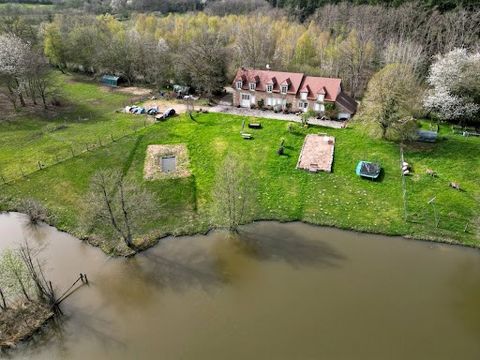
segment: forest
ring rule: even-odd
[[[356,99],[362,99],[370,79],[383,68],[391,64],[402,64],[408,66],[419,80],[419,85],[425,87],[429,68],[436,56],[448,53],[458,48],[475,54],[479,48],[480,10],[459,6],[446,12],[419,2],[407,2],[394,6],[359,4],[348,2],[323,5],[303,21],[273,7],[295,6],[300,9],[309,4],[315,6],[324,2],[306,2],[282,1],[268,3],[256,0],[251,2],[234,0],[207,2],[204,10],[163,15],[159,12],[137,11],[128,8],[134,5],[125,1],[113,0],[106,2],[82,2],[85,11],[100,3],[108,7],[101,15],[64,7],[74,2],[63,2],[48,10],[44,5],[35,8],[12,7],[0,8],[2,45],[5,54],[18,53],[17,69],[9,73],[4,69],[2,77],[2,92],[15,106],[19,103],[23,106],[27,97],[46,105],[48,95],[47,66],[53,66],[63,71],[81,72],[97,77],[107,73],[121,76],[130,84],[139,83],[163,89],[173,82],[192,86],[196,90],[209,96],[222,90],[232,79],[236,69],[241,66],[263,68],[268,64],[273,69],[303,72],[313,75],[341,78],[346,91]],[[229,3],[230,12],[243,4],[244,8],[235,15],[221,10]],[[155,1],[134,2],[142,10],[141,4],[154,7]],[[185,1],[171,1],[175,5],[191,3]]]

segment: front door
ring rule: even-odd
[[[240,106],[246,108],[250,108],[251,101],[250,98],[250,94],[243,94],[242,92],[241,97]]]

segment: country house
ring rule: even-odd
[[[327,104],[334,104],[338,119],[348,119],[356,112],[357,104],[355,100],[343,92],[341,79],[308,76],[302,73],[286,72],[240,68],[237,72],[233,83],[234,93],[233,100],[234,106],[249,108],[256,106],[261,102],[267,107],[283,109],[290,107],[291,112],[304,111],[311,109],[321,114],[325,112]]]

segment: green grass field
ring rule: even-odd
[[[95,144],[111,142],[112,137],[117,138],[132,132],[136,127],[143,126],[145,118],[132,116],[128,114],[117,113],[116,111],[131,101],[133,96],[116,92],[109,92],[107,88],[99,86],[96,82],[75,81],[69,76],[55,74],[55,80],[61,90],[62,106],[46,113],[39,109],[38,113],[24,112],[17,115],[14,121],[0,121],[0,173],[7,181],[22,176],[22,172],[29,173],[38,169],[38,162],[48,165],[65,158],[71,157],[72,152],[77,153],[84,151],[87,145],[91,146]]]
[[[262,119],[263,130],[252,130],[254,140],[245,141],[239,135],[244,117],[213,113],[197,115],[195,122],[184,116],[179,116],[143,129],[112,143],[32,174],[26,178],[0,188],[4,197],[15,200],[26,197],[33,197],[44,203],[56,216],[55,225],[76,234],[85,236],[77,226],[79,209],[83,206],[83,196],[88,188],[91,176],[100,168],[122,168],[127,175],[150,189],[157,198],[159,209],[145,220],[142,236],[150,238],[168,233],[181,234],[207,230],[209,226],[212,190],[217,169],[228,152],[237,153],[253,170],[252,184],[257,190],[257,219],[298,220],[356,230],[396,235],[405,235],[457,242],[475,246],[480,245],[478,226],[480,187],[480,158],[478,154],[480,139],[464,137],[448,133],[447,128],[442,128],[444,138],[436,144],[414,145],[406,148],[405,157],[413,166],[413,175],[407,179],[408,206],[409,221],[405,222],[399,164],[399,148],[396,144],[369,138],[361,130],[360,125],[338,130],[313,127],[290,134],[286,122]],[[66,90],[79,104],[76,108],[84,108],[96,115],[90,119],[67,127],[60,140],[56,133],[41,132],[42,128],[61,122],[61,118],[37,123],[35,119],[20,119],[13,124],[1,125],[0,163],[11,170],[34,154],[49,154],[49,149],[59,144],[82,142],[108,132],[130,127],[134,121],[143,121],[134,116],[115,114],[114,109],[125,104],[126,97],[103,92],[97,85],[77,82],[66,82]],[[143,170],[146,147],[150,144],[169,144],[184,143],[188,147],[192,177],[183,179],[143,182]],[[325,132],[336,137],[335,157],[332,173],[313,174],[295,169],[305,133]],[[374,182],[357,177],[354,170],[358,160],[370,160],[380,162],[384,170],[381,180]],[[440,221],[438,228],[434,227],[432,206],[426,203],[435,195]],[[282,137],[286,143],[286,153],[283,157],[275,154]],[[448,185],[449,181],[459,181],[464,191],[452,190]],[[437,179],[425,175],[425,168],[433,168],[438,174]],[[32,140],[33,134],[41,134]]]

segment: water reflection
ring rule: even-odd
[[[260,260],[282,260],[293,266],[309,265],[324,266],[330,267],[335,266],[339,266],[341,261],[347,258],[331,245],[324,241],[316,239],[308,239],[301,236],[294,231],[290,229],[282,227],[271,233],[262,233],[261,237],[255,231],[242,230],[239,237],[238,242],[240,246],[244,245],[245,250],[252,256]]]
[[[80,272],[89,274],[90,286],[82,288],[64,303],[65,317],[36,336],[35,340],[4,356],[15,359],[205,359],[405,359],[480,359],[480,289],[480,253],[475,251],[441,245],[434,246],[424,243],[315,227],[298,223],[284,224],[262,222],[243,227],[237,237],[229,237],[220,231],[201,236],[162,239],[157,246],[131,259],[109,259],[99,250],[46,226],[29,226],[21,215],[0,215],[0,249],[25,240],[42,248],[41,256],[46,262],[48,275],[59,289],[65,289]]]

